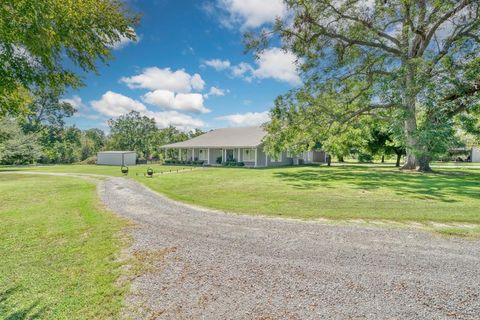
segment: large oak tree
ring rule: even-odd
[[[294,52],[298,57],[305,82],[303,87],[278,99],[272,113],[272,122],[266,127],[271,134],[269,139],[270,145],[277,143],[291,146],[313,140],[312,136],[324,133],[339,131],[364,117],[376,117],[388,122],[393,129],[399,132],[407,151],[404,169],[430,170],[429,162],[435,154],[443,152],[447,145],[441,146],[454,132],[452,119],[460,113],[467,113],[478,105],[480,86],[480,0],[473,0],[286,0],[291,15],[276,24],[274,28],[255,35],[247,34],[248,45],[260,51],[279,36],[285,49]]]

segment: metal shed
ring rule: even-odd
[[[127,166],[136,164],[136,152],[132,151],[105,151],[97,153],[97,165],[115,165],[120,166],[124,165]]]

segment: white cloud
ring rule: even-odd
[[[175,94],[174,92],[166,90],[157,90],[150,92],[146,93],[142,98],[144,102],[161,107],[181,111],[200,113],[206,113],[211,111],[204,106],[204,98],[202,94],[196,93],[181,93]]]
[[[68,103],[74,107],[76,111],[74,115],[72,116],[79,118],[84,118],[90,120],[96,120],[100,119],[100,116],[96,114],[89,114],[89,109],[78,95],[74,95],[70,98],[64,98],[59,101]]]
[[[154,118],[157,124],[157,127],[161,128],[165,128],[171,125],[185,131],[188,131],[195,128],[201,128],[207,126],[202,120],[193,118],[193,117],[175,111],[153,112],[150,111],[145,114],[146,116]]]
[[[121,115],[125,114],[131,111],[146,112],[147,108],[140,102],[123,95],[111,91],[107,91],[107,92],[103,94],[100,100],[92,101],[90,103],[93,108],[97,111],[103,115],[111,117],[117,117]]]
[[[302,82],[298,73],[296,62],[296,57],[293,53],[285,51],[279,48],[271,48],[260,53],[257,63],[259,67],[253,71],[253,75],[258,78],[270,78],[289,83],[296,86]]]
[[[229,60],[228,60],[213,59],[204,61],[204,62],[205,65],[213,68],[218,71],[224,70],[229,68],[231,64]]]
[[[226,90],[213,86],[212,86],[209,91],[208,94],[203,95],[207,98],[210,96],[226,96],[224,95],[230,91],[228,89]]]
[[[131,43],[137,43],[141,40],[139,36],[132,30],[136,37],[136,41],[134,41],[122,35],[120,36],[120,40],[115,43],[112,46],[111,44],[111,48],[115,50],[120,49],[126,46]]]
[[[199,74],[190,75],[182,69],[173,72],[170,68],[161,69],[157,67],[150,67],[145,69],[144,69],[142,73],[131,77],[123,77],[119,80],[125,83],[130,89],[143,88],[154,90],[160,89],[163,90],[167,90],[175,92],[187,93],[193,90],[203,90],[205,83]]]
[[[241,114],[240,113],[229,115],[218,117],[215,119],[227,121],[230,125],[235,126],[253,126],[260,125],[270,120],[270,116],[268,111],[263,112],[249,112]]]
[[[233,27],[236,25],[240,25],[244,28],[255,28],[267,23],[273,23],[277,17],[284,17],[288,11],[283,0],[218,0],[218,6],[227,11],[228,15],[227,19],[222,19],[221,22],[228,27]]]
[[[159,128],[164,128],[172,125],[177,127],[182,130],[189,130],[194,128],[205,127],[206,125],[202,120],[194,118],[192,116],[180,113],[176,111],[167,111],[155,112],[147,109],[145,105],[139,101],[133,99],[124,95],[110,91],[108,91],[104,94],[103,94],[100,100],[92,101],[90,103],[94,109],[102,115],[110,117],[117,117],[133,111],[138,111],[142,115],[152,118],[154,118]]]
[[[68,103],[78,111],[79,110],[81,110],[85,108],[85,106],[81,98],[77,95],[73,95],[72,98],[65,98],[60,100],[60,102],[64,102]]]
[[[234,77],[244,77],[245,74],[251,73],[255,70],[254,69],[250,64],[243,62],[242,62],[237,65],[233,66],[232,66],[231,70]],[[247,77],[247,80],[251,80],[251,77]]]
[[[242,62],[236,65],[230,65],[229,69],[231,76],[245,79],[247,81],[252,81],[252,79],[265,79],[269,78],[277,80],[277,81],[286,82],[292,85],[298,85],[302,83],[297,66],[297,57],[291,52],[282,50],[281,48],[275,47],[264,50],[259,54],[256,63],[256,67],[254,67],[248,63]],[[214,59],[220,61],[222,60]]]

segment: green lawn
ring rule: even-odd
[[[199,168],[194,170],[172,174],[157,174],[152,180],[143,176],[147,166],[132,166],[130,177],[171,198],[188,203],[233,212],[310,219],[324,218],[333,219],[383,219],[397,221],[480,223],[480,169],[464,167],[440,168],[433,174],[425,174],[402,172],[394,167],[371,165],[343,165],[330,167],[322,166],[288,167],[263,169],[229,168]],[[56,172],[94,173],[120,175],[118,167],[70,165],[58,166],[36,167],[33,170]],[[182,169],[182,167],[153,166],[156,172]]]
[[[96,174],[114,176],[123,176],[120,170],[120,166],[87,165],[80,165],[75,164],[71,165],[55,165],[33,166],[12,167],[8,166],[0,166],[0,171],[31,171],[50,172],[71,173],[92,174]],[[144,175],[149,167],[153,168],[155,172],[166,172],[186,169],[188,170],[192,168],[191,166],[167,166],[156,164],[152,165],[143,165],[129,166],[129,176]]]
[[[116,319],[122,306],[126,285],[117,284],[122,265],[118,260],[121,249],[128,244],[122,230],[127,223],[99,206],[94,184],[77,178],[45,176],[9,175],[0,175],[0,319]]]
[[[227,168],[205,169],[171,175],[158,176],[152,179],[137,177],[138,180],[155,190],[165,194],[174,199],[197,205],[234,212],[311,219],[319,218],[340,219],[383,219],[399,221],[426,221],[480,223],[480,169],[442,169],[435,174],[404,173],[395,168],[373,166],[311,167],[294,167],[271,169],[233,169]]]

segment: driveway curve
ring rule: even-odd
[[[320,223],[224,214],[198,209],[169,200],[131,180],[120,178],[107,178],[100,182],[98,191],[108,208],[136,222],[137,226],[131,229],[134,240],[132,251],[145,259],[148,266],[132,283],[132,292],[128,298],[129,315],[135,318],[184,319],[479,319],[480,312],[480,242],[462,239],[442,238],[425,232],[357,226],[324,225]]]

